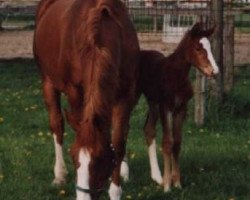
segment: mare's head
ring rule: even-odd
[[[186,51],[185,56],[188,61],[189,62],[198,69],[205,75],[209,77],[211,77],[219,73],[219,69],[216,63],[211,50],[211,45],[209,39],[209,38],[213,33],[215,28],[212,28],[207,30],[203,30],[202,28],[202,24],[200,23],[196,23],[192,28],[192,29],[188,31],[185,37],[181,43],[185,44],[185,46],[180,48],[185,49],[186,49]]]
[[[86,124],[80,128],[84,129],[83,130],[82,134],[77,136],[75,142],[72,147],[71,152],[76,169],[76,186],[77,200],[97,200],[105,189],[108,180],[114,168],[116,163],[115,154],[115,149],[111,143],[110,134],[108,134],[108,131],[102,131],[98,128],[104,127],[100,124],[83,123]]]

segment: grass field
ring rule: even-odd
[[[234,89],[227,99],[223,108],[218,109],[213,106],[209,107],[207,124],[202,128],[197,128],[192,121],[192,102],[190,106],[190,116],[185,124],[183,144],[181,159],[183,190],[174,190],[168,194],[164,194],[162,189],[150,180],[148,158],[142,131],[146,110],[145,100],[142,98],[133,113],[129,138],[127,148],[131,173],[129,182],[123,185],[123,199],[144,200],[250,200],[250,92],[250,72],[249,67],[243,67],[236,71],[236,84]],[[32,60],[17,60],[10,62],[0,62],[0,200],[54,200],[65,199],[73,200],[75,195],[74,186],[74,175],[73,166],[68,151],[74,135],[70,128],[66,125],[65,144],[66,159],[69,171],[68,184],[60,188],[52,186],[54,157],[53,141],[48,129],[47,116],[41,96],[39,75]],[[101,199],[108,199],[107,192]],[[160,147],[158,152],[160,157]],[[161,129],[158,127],[159,134]]]

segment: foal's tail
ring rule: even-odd
[[[119,66],[115,65],[114,56],[107,44],[104,46],[101,40],[101,23],[107,16],[112,17],[113,14],[111,8],[106,4],[98,4],[97,7],[92,9],[89,13],[87,21],[85,44],[89,45],[88,60],[86,66],[88,74],[88,80],[83,87],[85,88],[84,95],[84,109],[80,135],[82,139],[82,144],[90,150],[90,151],[101,152],[103,147],[110,145],[111,139],[110,129],[111,125],[112,108],[115,101],[118,82],[118,74]]]

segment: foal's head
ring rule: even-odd
[[[200,23],[196,23],[192,28],[190,31],[188,31],[185,37],[182,42],[185,47],[182,46],[181,48],[186,50],[185,52],[185,56],[188,61],[189,62],[198,69],[204,74],[209,77],[211,77],[219,73],[219,69],[212,54],[210,42],[208,38],[213,34],[214,30],[214,28],[212,28],[207,30],[203,30],[202,28],[202,24]]]

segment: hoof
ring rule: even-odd
[[[182,189],[181,183],[179,182],[175,182],[173,185],[174,187],[178,189]]]
[[[52,185],[57,186],[61,186],[66,184],[66,179],[64,178],[56,178],[52,181]]]
[[[152,180],[156,182],[157,184],[162,185],[163,181],[163,179],[160,173],[161,172],[153,174],[151,176]]]
[[[167,193],[171,192],[171,188],[170,185],[166,184],[165,186],[164,184],[164,192]]]
[[[110,200],[119,200],[121,199],[122,191],[121,187],[116,185],[112,182],[109,189],[108,193],[109,193]]]

